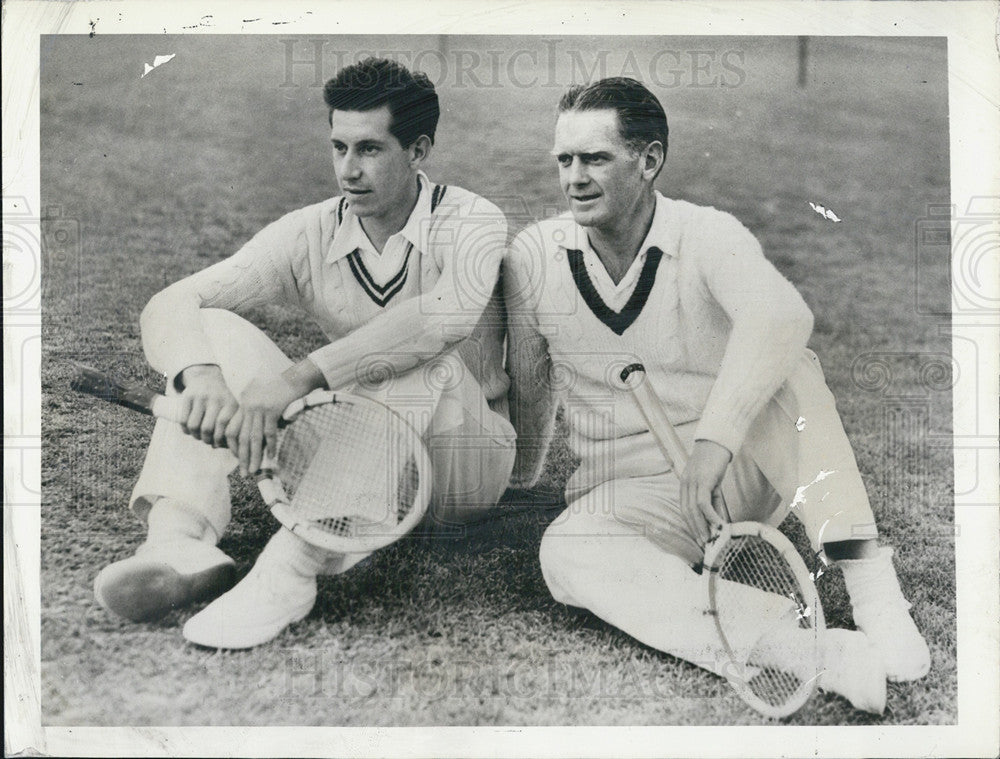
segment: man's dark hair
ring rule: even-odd
[[[639,81],[626,77],[614,77],[600,80],[587,85],[579,85],[572,88],[563,95],[558,106],[559,113],[574,110],[578,111],[611,109],[617,111],[620,135],[632,151],[639,153],[654,141],[660,141],[666,153],[668,142],[668,125],[665,113],[658,99]]]
[[[335,77],[326,82],[324,89],[324,99],[329,109],[329,117],[332,124],[333,110],[360,111],[374,110],[388,105],[391,114],[390,131],[405,149],[422,135],[427,135],[433,143],[440,112],[439,101],[434,86],[427,76],[420,72],[412,73],[395,61],[370,57],[338,71]]]

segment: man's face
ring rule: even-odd
[[[617,112],[611,109],[581,111],[568,111],[561,114],[557,120],[553,153],[558,160],[560,183],[575,221],[582,226],[602,228],[613,227],[629,220],[636,211],[643,189],[643,156],[635,154],[620,136]]]
[[[331,130],[334,171],[342,192],[347,198],[353,211],[360,217],[381,217],[392,214],[404,203],[413,187],[415,168],[411,161],[411,151],[403,147],[389,129],[391,117],[388,105],[378,109],[366,111],[333,110]]]

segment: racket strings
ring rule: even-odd
[[[719,564],[717,579],[725,581],[717,584],[717,607],[737,608],[746,600],[746,585],[770,595],[769,616],[763,627],[763,633],[745,654],[745,663],[750,665],[744,672],[743,685],[762,701],[775,709],[788,705],[810,690],[816,673],[815,636],[809,634],[816,622],[809,601],[804,595],[793,572],[779,550],[769,542],[757,536],[741,536],[733,538]]]
[[[278,449],[278,473],[291,504],[300,518],[310,521],[317,528],[330,535],[349,538],[381,531],[394,532],[415,506],[420,485],[420,470],[417,460],[413,433],[399,417],[379,405],[347,402],[323,404],[303,411],[284,432]]]
[[[778,549],[767,541],[755,536],[740,536],[732,538],[729,549],[720,564],[719,576],[724,579],[751,586],[763,591],[777,594],[788,598],[802,606],[802,610],[806,611],[805,601],[794,574]],[[808,623],[803,621],[802,627],[809,627]]]

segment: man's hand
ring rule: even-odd
[[[187,421],[182,425],[184,432],[214,447],[224,447],[226,443],[226,428],[238,409],[238,403],[224,380],[221,370],[217,365],[202,364],[188,367],[181,372],[180,377],[183,388],[181,396]]]
[[[277,423],[286,407],[295,400],[324,385],[323,375],[311,360],[306,359],[278,375],[258,377],[251,381],[240,396],[238,410],[232,417],[225,431],[225,436],[230,449],[238,458],[241,475],[259,472],[265,448],[273,458],[277,453]]]
[[[704,544],[710,537],[709,524],[716,525],[722,522],[721,514],[725,514],[722,504],[721,483],[732,456],[729,450],[719,444],[706,440],[697,440],[687,465],[680,478],[681,509],[700,543]]]
[[[238,411],[234,414],[225,431],[225,435],[229,448],[238,459],[240,471],[243,476],[260,471],[265,446],[271,457],[275,455],[277,448],[277,423],[285,408],[302,395],[280,375],[254,378],[240,395]]]

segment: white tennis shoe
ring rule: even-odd
[[[887,691],[885,669],[878,652],[864,633],[837,628],[829,628],[824,631],[822,652],[823,670],[818,682],[820,689],[843,696],[857,709],[881,715],[885,708]]]
[[[927,643],[917,628],[909,612],[911,606],[903,595],[892,563],[893,549],[881,546],[877,556],[869,559],[843,560],[836,562],[842,571],[852,605],[854,621],[857,627],[867,635],[884,663],[888,679],[895,682],[915,680],[923,677],[930,671],[931,659]]]
[[[179,536],[168,539],[160,539],[142,544],[133,556],[105,567],[95,578],[94,587],[95,598],[102,607],[121,617],[138,622],[155,621],[171,611],[198,602],[215,598],[232,586],[236,578],[234,561],[211,543],[190,537]]]
[[[190,642],[207,647],[227,649],[245,649],[264,644],[275,638],[288,626],[305,618],[314,606],[317,593],[316,574],[326,556],[282,527],[270,541],[247,576],[233,588],[190,619],[183,627],[183,635]]]

